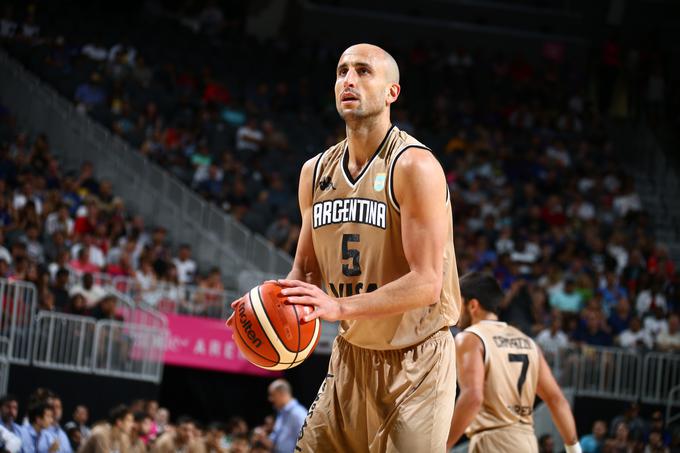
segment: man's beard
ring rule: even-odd
[[[376,117],[381,113],[381,109],[366,109],[362,107],[356,110],[349,112],[343,112],[341,105],[335,107],[339,115],[344,121],[351,121],[364,120]]]

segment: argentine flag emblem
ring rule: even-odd
[[[386,174],[384,173],[378,173],[375,178],[374,183],[374,190],[379,192],[383,190],[385,186],[386,178]]]

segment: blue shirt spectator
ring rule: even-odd
[[[593,425],[592,433],[584,436],[580,440],[581,448],[583,453],[601,453],[602,451],[607,432],[607,428],[606,423],[602,420],[596,420]]]
[[[29,424],[23,427],[22,432],[22,444],[21,453],[55,453],[50,451],[50,448],[56,440],[58,441],[52,432],[48,429],[41,429],[38,433],[33,425]]]
[[[21,453],[55,453],[49,450],[58,440],[50,429],[54,423],[54,410],[51,405],[44,403],[39,403],[29,407],[28,414],[28,423],[22,427],[22,444]]]
[[[307,411],[297,400],[293,398],[290,383],[280,378],[269,385],[269,399],[277,410],[278,412],[270,438],[273,444],[273,453],[289,453],[294,451],[299,433],[304,423]]]
[[[47,430],[55,439],[59,441],[59,448],[55,453],[72,453],[72,451],[68,437],[64,430],[56,423]]]

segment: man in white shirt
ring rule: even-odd
[[[661,332],[656,339],[656,344],[658,349],[665,351],[677,352],[680,351],[680,315],[673,313],[668,317],[668,326],[666,332]]]
[[[658,285],[653,285],[652,288],[646,289],[640,292],[636,300],[636,310],[639,315],[644,316],[649,311],[654,309],[654,307],[660,307],[665,312],[667,308],[667,302],[665,296],[658,289]]]
[[[258,152],[264,139],[264,135],[258,127],[257,120],[251,117],[246,124],[238,128],[236,135],[236,147],[238,151],[254,153]]]
[[[653,346],[653,340],[647,331],[643,330],[642,331],[640,319],[637,317],[633,317],[630,322],[629,328],[623,331],[618,338],[618,342],[621,347],[629,349],[651,349]]]
[[[545,329],[538,334],[535,340],[544,351],[555,351],[568,346],[569,342],[567,335],[561,330],[562,320],[561,316],[555,315],[552,320],[550,328]]]
[[[177,269],[178,275],[178,279],[181,284],[190,284],[194,282],[195,275],[197,267],[195,261],[191,257],[191,247],[187,244],[182,244],[179,249],[178,253],[178,257],[174,258],[173,261]]]
[[[76,294],[82,294],[86,301],[86,307],[90,309],[97,305],[100,299],[101,299],[107,295],[106,290],[99,285],[95,284],[93,276],[91,273],[85,273],[82,278],[82,285],[77,285],[71,288],[68,295],[72,297]]]

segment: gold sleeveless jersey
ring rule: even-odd
[[[485,320],[471,326],[464,330],[478,336],[483,341],[485,352],[484,358],[485,370],[484,401],[480,412],[465,432],[470,437],[477,432],[516,424],[531,427],[533,423],[533,408],[538,380],[539,362],[539,352],[533,340],[517,329],[503,322]]]
[[[358,176],[354,179],[348,170],[348,152],[346,139],[318,155],[313,175],[312,237],[315,251],[327,292],[336,297],[345,297],[372,291],[407,274],[410,270],[402,245],[400,209],[394,195],[393,178],[394,166],[401,153],[412,147],[429,149],[412,137],[393,126],[388,132],[373,156]],[[380,350],[399,349],[419,343],[444,326],[455,325],[458,319],[461,301],[453,243],[453,228],[449,194],[447,189],[447,198],[440,201],[448,206],[446,222],[449,226],[449,237],[442,254],[444,276],[440,299],[431,305],[396,315],[374,319],[341,321],[340,334],[349,342],[360,347]]]

